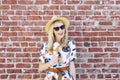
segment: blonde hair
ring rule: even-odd
[[[48,49],[47,47],[48,52],[52,52],[53,50],[53,45],[56,39],[55,40],[55,36],[53,30],[54,23],[59,21],[56,21],[54,22],[53,23],[50,28],[48,35]],[[60,46],[63,47],[67,46],[67,42],[66,42],[68,38],[68,32],[66,26],[65,29],[65,34],[63,38],[62,38],[60,42]],[[63,21],[62,23],[64,24]],[[59,22],[61,22],[60,20]]]

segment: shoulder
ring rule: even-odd
[[[47,48],[48,43],[47,42],[43,42],[41,48],[42,51],[46,50]]]
[[[42,43],[42,45],[40,51],[40,56],[44,54],[45,54],[45,53],[47,49],[47,44],[49,43],[46,42]]]
[[[48,43],[49,42],[43,42],[42,44],[42,48],[47,47]]]

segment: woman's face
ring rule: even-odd
[[[60,22],[55,22],[54,24],[53,31],[55,35],[56,39],[57,40],[61,40],[61,38],[63,38],[65,34],[65,26],[62,22],[58,21]]]

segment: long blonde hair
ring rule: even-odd
[[[47,48],[48,52],[52,52],[53,50],[53,45],[56,39],[55,40],[55,36],[53,30],[54,23],[58,21],[53,22],[53,23],[50,28],[48,35],[48,50]],[[68,32],[66,26],[65,28],[65,33],[63,34],[65,34],[63,38],[62,38],[60,42],[60,46],[63,47],[67,46]],[[60,20],[60,22],[61,22],[61,21]],[[63,23],[63,22],[62,21],[62,23]]]

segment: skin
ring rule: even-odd
[[[59,31],[57,31],[53,30],[53,31],[55,35],[57,43],[58,42],[60,42],[60,40],[64,37],[65,33],[65,29],[63,30],[59,29]],[[55,22],[54,25],[54,27],[60,26],[64,24],[60,22]]]
[[[40,72],[46,70],[51,66],[56,63],[58,63],[58,56],[54,54],[51,59],[50,62],[45,63],[41,63],[40,61],[39,66],[39,70]],[[65,29],[63,30],[60,29],[59,31],[55,31],[53,28],[53,31],[55,35],[56,41],[56,42],[60,42],[60,40],[64,37],[65,33]],[[70,66],[70,72],[73,76],[74,80],[76,80],[76,75],[75,66],[73,61],[71,61],[70,64],[69,68]],[[52,28],[63,25],[63,23],[61,22],[55,22],[54,25],[55,26]]]

